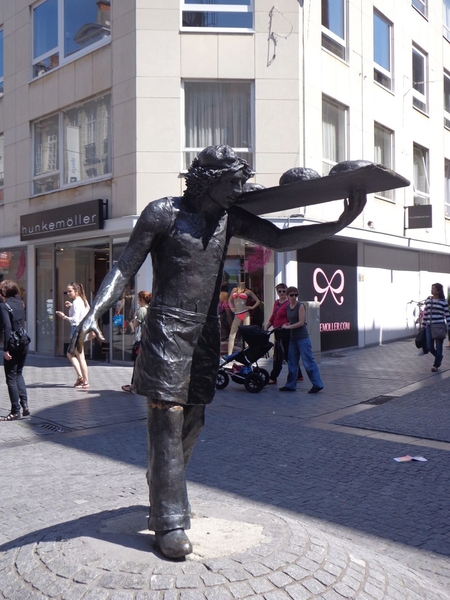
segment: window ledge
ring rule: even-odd
[[[192,28],[186,29],[180,28],[180,34],[197,34],[201,33],[208,34],[217,34],[224,35],[222,34],[235,35],[255,35],[255,30],[232,29],[230,28],[200,28]]]
[[[429,114],[423,111],[419,108],[413,104],[412,103],[412,108],[419,113],[428,118],[429,118]]]
[[[340,62],[347,67],[349,67],[350,66],[348,62],[337,55],[323,46],[321,46],[322,51],[324,52],[335,59]]]
[[[373,81],[374,85],[375,85],[380,88],[386,92],[390,93],[393,97],[395,97],[395,93],[393,89],[389,89],[388,87],[384,86],[380,83],[378,82],[374,79]]]
[[[56,189],[43,192],[38,194],[34,194],[30,195],[30,199],[39,198],[43,196],[60,192],[64,192],[66,190],[72,189],[83,186],[90,185],[101,182],[108,181],[113,179],[112,173],[104,176],[94,178],[87,180],[79,181],[72,184],[68,184],[62,187]]]

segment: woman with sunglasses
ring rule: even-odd
[[[295,287],[288,287],[287,292],[289,300],[289,304],[286,311],[289,323],[282,326],[285,329],[290,331],[290,341],[288,359],[289,374],[286,384],[280,391],[296,391],[298,363],[300,356],[308,376],[312,384],[312,388],[307,392],[313,394],[317,393],[323,389],[323,383],[321,379],[318,367],[315,361],[310,340],[306,322],[306,309],[304,304],[298,302],[298,289]]]
[[[275,343],[272,370],[270,374],[269,384],[276,384],[283,365],[283,361],[288,361],[289,346],[290,340],[290,331],[286,329],[282,329],[282,325],[289,323],[286,311],[289,303],[287,295],[287,287],[285,283],[280,283],[275,287],[279,298],[274,303],[272,314],[267,323],[266,330],[274,328]],[[303,381],[302,373],[299,364],[298,369],[298,381]]]

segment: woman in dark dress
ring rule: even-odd
[[[23,375],[23,369],[26,359],[28,351],[28,344],[23,347],[15,349],[11,348],[9,342],[12,329],[16,330],[20,327],[24,327],[25,323],[25,311],[23,302],[20,296],[18,285],[13,280],[5,280],[0,285],[0,293],[2,297],[2,302],[0,302],[0,323],[3,329],[4,343],[4,365],[5,377],[11,404],[10,412],[6,417],[2,417],[0,421],[12,421],[20,419],[21,415],[21,407],[23,412],[23,416],[29,416],[27,391]],[[12,315],[8,308],[12,310]]]

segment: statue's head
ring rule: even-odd
[[[224,193],[227,194],[227,187],[230,187],[230,181],[239,182],[243,185],[254,173],[246,161],[236,156],[234,151],[230,146],[224,145],[218,145],[205,148],[192,163],[188,170],[185,180],[186,186],[186,193],[195,197],[200,197],[213,188],[219,188],[223,183]]]

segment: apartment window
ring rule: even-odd
[[[94,99],[33,123],[34,162],[33,177],[33,194],[38,194],[54,190],[64,186],[105,176],[111,173],[110,95]]]
[[[237,81],[193,81],[184,83],[185,109],[185,135],[184,168],[188,167],[199,151],[210,145],[226,144],[232,147],[238,155],[253,165],[253,86],[251,82]]]
[[[414,205],[423,204],[430,204],[429,167],[429,163],[428,150],[418,145],[414,145],[413,150],[413,175],[414,197]]]
[[[394,171],[393,154],[393,143],[394,135],[392,131],[377,123],[374,123],[374,162],[382,165]],[[393,190],[378,192],[377,195],[391,200],[395,199]]]
[[[344,106],[328,98],[324,97],[322,101],[322,174],[327,175],[332,167],[337,163],[346,160],[347,156],[346,127],[347,125],[347,108]]]
[[[412,6],[425,17],[427,17],[427,0],[412,0]]]
[[[4,90],[4,57],[3,40],[4,36],[3,35],[3,29],[0,29],[0,95],[2,95]]]
[[[373,21],[373,33],[374,55],[374,80],[388,89],[392,89],[392,75],[391,44],[392,24],[379,13],[374,10]]]
[[[449,42],[450,40],[450,0],[443,0],[443,35]]]
[[[66,62],[82,51],[90,51],[110,39],[110,0],[79,0],[75,1],[61,0],[45,0],[32,8],[33,25],[33,40],[32,44],[33,58],[33,77],[36,77]]]
[[[328,50],[340,58],[346,60],[346,0],[322,0],[322,47]]]
[[[444,174],[445,186],[445,199],[444,197],[445,205],[445,217],[450,218],[450,160],[445,159],[445,164],[444,168],[445,170]]]
[[[427,112],[427,55],[417,47],[413,45],[412,54],[412,70],[413,90],[412,88],[413,96],[413,106],[422,111],[423,112]]]
[[[209,29],[230,31],[237,30],[252,31],[254,27],[253,21],[254,15],[254,0],[182,0],[182,29],[199,30]]]
[[[444,71],[444,126],[448,129],[450,129],[450,73]]]

